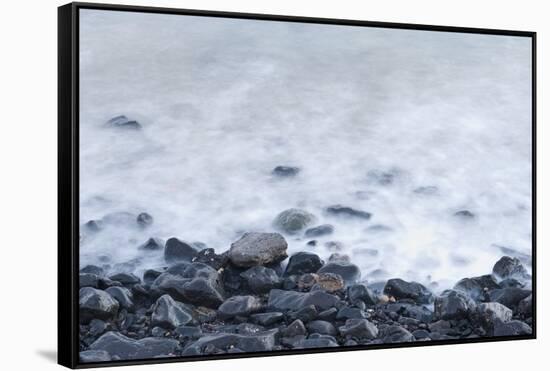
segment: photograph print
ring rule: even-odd
[[[524,35],[436,30],[370,25],[353,25],[154,12],[95,9],[78,9],[78,211],[78,348],[80,364],[145,360],[215,358],[221,356],[380,348],[404,345],[524,338],[534,337],[533,292],[533,38]]]

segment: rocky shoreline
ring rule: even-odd
[[[326,262],[312,252],[299,252],[288,257],[285,237],[279,233],[249,232],[233,243],[227,251],[217,255],[215,250],[196,243],[190,244],[173,237],[164,242],[153,237],[138,248],[163,252],[166,265],[158,269],[147,269],[141,278],[129,272],[114,272],[106,267],[88,264],[80,270],[79,314],[80,320],[80,362],[96,362],[281,350],[397,343],[531,334],[532,314],[531,278],[521,261],[504,255],[487,275],[462,279],[451,288],[436,295],[422,284],[395,278],[380,282],[362,282],[359,268],[345,255],[334,252]],[[291,234],[303,230],[313,219],[313,215],[291,208],[275,218],[275,226],[284,233]],[[329,212],[347,217],[368,219],[370,214],[338,205],[330,208]],[[330,232],[330,224],[307,229],[305,235],[310,238]],[[139,214],[137,223],[145,226],[153,221],[149,215]],[[89,221],[87,226],[98,227],[98,221]]]

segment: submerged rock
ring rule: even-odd
[[[139,130],[142,128],[141,124],[134,120],[130,120],[124,115],[120,115],[114,117],[110,119],[106,122],[106,126],[112,128],[124,129],[133,130]]]
[[[396,299],[410,299],[417,303],[424,304],[430,303],[433,299],[433,295],[426,287],[419,283],[413,281],[409,282],[408,282],[398,278],[388,280],[384,288],[383,293]]]
[[[372,215],[371,213],[355,209],[350,207],[339,205],[333,205],[326,208],[326,212],[331,215],[347,217],[361,219],[365,220],[369,220]]]
[[[297,233],[301,231],[314,222],[316,219],[314,215],[304,210],[293,208],[291,208],[280,213],[275,219],[273,223],[276,228],[288,234],[293,234]]]
[[[334,231],[334,226],[330,224],[324,224],[316,227],[310,228],[306,230],[304,235],[308,238],[312,238],[324,236],[332,234]]]
[[[239,267],[250,267],[277,263],[283,260],[287,257],[286,251],[288,246],[283,236],[277,233],[263,233],[251,232],[245,234],[238,240],[232,244],[228,254],[230,261],[235,265]]]
[[[462,210],[455,212],[453,215],[458,218],[464,220],[471,220],[475,218],[475,214],[468,210]]]
[[[300,171],[300,167],[286,166],[278,166],[273,169],[272,174],[279,177],[292,177],[298,175]]]
[[[284,273],[284,276],[301,275],[307,273],[315,273],[322,267],[324,263],[319,256],[313,253],[307,252],[298,252],[290,257],[288,264]]]
[[[142,250],[157,251],[162,250],[165,245],[165,243],[162,239],[156,238],[149,238],[149,239],[138,247],[138,249]]]
[[[80,322],[85,323],[89,323],[93,318],[106,320],[115,317],[118,312],[119,307],[119,303],[110,295],[107,292],[89,287],[80,288],[79,295],[79,314]]]
[[[152,225],[154,220],[152,216],[144,211],[137,216],[136,221],[139,227],[145,228],[148,227]]]

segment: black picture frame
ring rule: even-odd
[[[413,24],[274,15],[135,6],[76,2],[58,7],[58,363],[69,368],[80,368],[196,361],[315,353],[426,346],[532,339],[536,339],[536,289],[537,285],[536,274],[537,265],[536,252],[537,221],[536,208],[536,38],[536,32]],[[532,43],[532,218],[532,244],[533,332],[529,335],[478,338],[466,340],[434,340],[427,342],[419,342],[331,348],[322,348],[248,353],[149,359],[133,361],[126,360],[97,363],[79,363],[78,283],[79,261],[79,71],[79,13],[81,9],[152,13],[259,20],[385,28],[431,31],[516,36],[530,38]]]

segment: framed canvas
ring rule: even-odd
[[[70,368],[169,362],[532,339],[536,336],[535,32],[529,32],[98,4],[72,3],[59,8],[59,292],[59,363]]]

